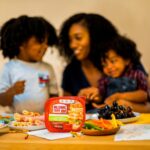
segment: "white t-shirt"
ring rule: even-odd
[[[22,61],[17,59],[12,59],[7,63],[5,64],[1,74],[0,75],[0,92],[4,92],[9,88],[16,82],[18,81],[25,80],[25,88],[24,93],[20,94],[14,96],[13,105],[14,112],[21,112],[25,109],[29,111],[44,112],[44,108],[46,100],[48,99],[50,94],[58,94],[58,89],[55,76],[53,69],[51,65],[44,62],[31,63]]]

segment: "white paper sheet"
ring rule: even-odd
[[[120,130],[119,131],[115,136],[115,141],[120,141],[135,140],[150,140],[150,124],[128,124],[130,125],[126,125],[122,126]]]
[[[62,133],[50,132],[46,129],[42,130],[39,130],[35,131],[27,132],[27,134],[39,137],[44,138],[50,140],[60,139],[63,138],[72,137],[72,134],[67,132],[68,133]]]

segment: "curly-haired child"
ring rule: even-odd
[[[25,109],[30,111],[43,112],[44,110],[44,105],[47,99],[51,96],[58,95],[58,91],[57,86],[55,74],[53,69],[51,65],[47,63],[42,61],[43,56],[47,50],[48,46],[56,46],[58,42],[55,29],[49,22],[42,17],[31,17],[24,15],[17,18],[13,18],[7,21],[2,27],[0,33],[0,48],[4,57],[5,58],[9,58],[9,62],[5,64],[0,75],[0,105],[5,106],[11,106],[14,112],[20,112]]]
[[[149,108],[150,106],[148,102],[148,82],[147,77],[141,70],[137,69],[136,70],[134,65],[136,65],[139,61],[140,63],[140,54],[136,47],[136,44],[131,40],[123,36],[118,36],[108,43],[100,53],[99,58],[100,62],[99,69],[104,73],[104,77],[100,79],[99,84],[99,88],[92,87],[86,90],[82,91],[87,97],[89,99],[98,99],[97,97],[99,97],[98,103],[102,103],[111,104],[115,101],[116,101],[120,104],[130,106],[132,107],[134,111],[143,112],[149,112],[150,110]],[[93,103],[93,106],[98,107],[96,108],[101,107],[101,105],[97,106],[99,105]]]

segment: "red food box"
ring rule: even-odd
[[[85,97],[71,96],[66,96],[62,97],[57,97],[51,98],[46,102],[45,107],[45,124],[47,129],[51,132],[65,132],[76,131],[80,131],[85,121]]]

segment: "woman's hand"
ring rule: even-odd
[[[96,102],[100,101],[100,98],[99,89],[95,87],[88,87],[90,88],[85,88],[80,90],[78,94],[78,96],[85,96],[87,100],[87,104],[89,101],[96,101]]]
[[[100,104],[92,103],[92,106],[95,108],[101,108],[107,105],[105,104]]]

